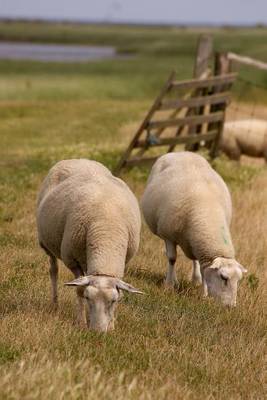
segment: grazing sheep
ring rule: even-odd
[[[165,241],[167,257],[169,261],[166,282],[166,286],[174,286],[176,279],[175,271],[176,253],[176,245],[180,246],[187,257],[193,260],[193,269],[192,280],[197,283],[203,282],[204,294],[219,298],[226,305],[236,305],[237,285],[245,269],[236,261],[229,228],[232,210],[230,194],[222,178],[214,171],[203,157],[191,152],[168,153],[159,158],[153,166],[141,203],[142,209],[146,222],[153,233]]]
[[[64,263],[73,273],[76,279],[68,283],[69,286],[76,286],[78,298],[78,321],[82,324],[83,308],[83,298],[86,298],[88,305],[86,315],[88,326],[93,330],[106,331],[113,328],[114,312],[120,296],[120,290],[124,290],[134,293],[142,293],[120,279],[124,276],[125,264],[131,259],[138,249],[141,223],[139,206],[135,197],[126,184],[121,180],[113,176],[110,171],[98,162],[81,159],[60,161],[50,170],[41,187],[37,203],[37,220],[38,236],[40,245],[50,257],[50,272],[53,304],[57,304],[57,280],[58,272],[57,259],[61,259]]]
[[[267,163],[267,121],[255,119],[256,120],[242,120],[231,122],[225,123],[224,130],[220,146],[223,152],[231,159],[239,161],[242,154],[247,155],[253,157],[264,157]]]

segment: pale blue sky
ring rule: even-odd
[[[116,21],[121,22],[136,22],[191,23],[234,24],[242,24],[267,23],[267,0],[160,0],[62,0],[0,0],[0,17],[43,18],[71,19],[76,20]]]

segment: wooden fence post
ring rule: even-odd
[[[209,62],[212,56],[213,52],[213,40],[211,35],[201,35],[198,41],[196,54],[195,61],[194,70],[193,72],[194,78],[199,78],[205,74],[209,67]]]
[[[211,58],[213,54],[213,40],[211,35],[201,35],[198,41],[195,59],[194,72],[193,71],[194,78],[200,78],[203,76],[209,76],[209,63]],[[203,106],[196,109],[188,110],[188,115],[202,115],[204,112],[204,108]],[[192,144],[188,143],[185,150],[192,151],[196,151],[199,147],[199,143]],[[197,96],[205,94],[203,90],[199,89],[195,94]],[[202,129],[202,125],[197,126],[197,133],[201,133]],[[189,129],[189,134],[195,133],[195,129]]]
[[[210,109],[214,112],[218,111],[222,111],[224,112],[224,116],[223,120],[218,122],[219,123],[211,124],[210,129],[214,129],[217,124],[218,133],[210,149],[210,157],[213,159],[218,156],[221,138],[223,134],[225,119],[226,104],[222,104],[224,105],[213,105]],[[219,76],[228,74],[230,73],[232,68],[232,64],[230,60],[228,58],[227,53],[221,53],[217,52],[215,55],[214,66],[214,72],[215,76]]]
[[[215,55],[215,59],[214,72],[215,75],[221,75],[228,74],[232,72],[232,63],[230,59],[229,61],[228,54],[226,53],[218,53],[218,51]]]

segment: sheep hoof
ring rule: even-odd
[[[76,326],[81,329],[88,329],[87,323],[83,320],[77,319],[76,322]]]
[[[197,278],[192,278],[192,284],[197,287],[202,286],[202,279],[195,277]]]
[[[114,320],[110,322],[108,329],[108,331],[112,332],[113,330],[114,332],[115,326]]]
[[[53,300],[51,304],[50,302],[50,308],[51,312],[57,312],[58,310],[58,302]]]
[[[174,290],[176,285],[178,285],[178,282],[177,281],[173,281],[165,280],[164,284],[164,288],[167,290]]]

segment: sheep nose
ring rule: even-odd
[[[229,308],[236,307],[236,301],[235,301],[228,299],[224,299],[223,301],[222,299],[222,303],[225,307]]]
[[[228,308],[230,309],[231,308],[236,307],[236,302],[231,302],[223,304]]]
[[[91,326],[93,325],[90,325],[90,329],[96,332],[102,333],[106,333],[108,330],[108,326],[97,325]]]

